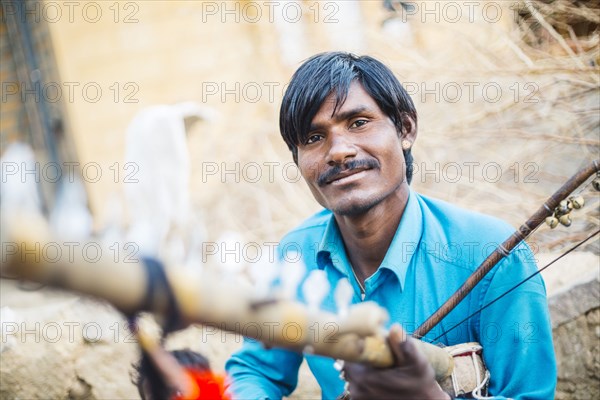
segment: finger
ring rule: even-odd
[[[342,371],[344,378],[343,378],[347,383],[349,392],[351,393],[351,399],[359,399],[363,398],[364,387],[365,381],[365,376],[370,375],[366,371],[367,368],[364,365],[355,363],[350,363],[346,362]]]
[[[406,357],[402,349],[408,338],[406,332],[398,324],[394,324],[390,329],[388,336],[388,343],[390,347],[395,360],[395,364],[398,366],[404,365],[406,361],[405,359]]]
[[[359,381],[361,376],[364,376],[368,367],[362,364],[356,363],[345,362],[344,367],[342,371],[347,381]]]
[[[421,365],[428,364],[428,362],[425,356],[415,344],[416,339],[409,337],[405,331],[398,325],[394,325],[390,330],[388,338],[397,366]]]
[[[400,344],[406,341],[408,337],[408,335],[404,329],[398,324],[396,323],[391,326],[389,333],[388,338],[395,343]]]

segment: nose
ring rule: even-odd
[[[357,155],[357,148],[346,134],[340,132],[338,133],[331,133],[329,136],[329,147],[326,160],[329,165],[342,164]]]

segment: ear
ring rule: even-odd
[[[400,134],[400,140],[407,140],[414,144],[417,136],[417,125],[416,120],[412,118],[409,114],[403,112],[402,117],[402,130]]]

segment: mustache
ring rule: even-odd
[[[337,164],[331,167],[322,173],[317,179],[317,183],[319,186],[323,186],[333,179],[336,176],[344,171],[350,171],[356,169],[375,169],[380,167],[379,163],[376,159],[372,159],[351,160],[342,164]]]

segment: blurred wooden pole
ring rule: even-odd
[[[310,312],[307,307],[299,302],[275,299],[268,301],[256,298],[251,287],[246,287],[205,271],[179,268],[166,269],[167,279],[174,295],[182,326],[198,323],[237,333],[263,342],[266,346],[281,347],[379,367],[393,366],[393,357],[386,340],[385,324],[389,318],[386,310],[371,301],[351,306],[345,319],[324,311]],[[146,268],[140,261],[127,262],[113,259],[114,255],[105,251],[93,263],[86,259],[81,251],[71,251],[68,243],[60,244],[53,240],[43,217],[34,215],[16,215],[8,219],[9,238],[2,243],[1,270],[24,279],[74,291],[106,300],[128,316],[141,311],[149,311],[163,318],[169,317],[169,295],[160,289],[147,294],[148,280]],[[453,360],[445,350],[424,342],[415,341],[433,365],[439,380],[446,377],[453,371]],[[49,263],[47,250],[54,247],[63,256]],[[77,249],[82,248],[87,244],[79,243]]]

